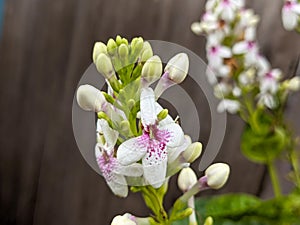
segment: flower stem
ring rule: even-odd
[[[274,165],[274,161],[271,161],[267,163],[267,165],[270,176],[272,184],[275,197],[280,197],[282,195],[281,190],[280,184],[276,170],[275,166]]]

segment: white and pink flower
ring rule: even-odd
[[[156,188],[160,187],[164,182],[166,177],[168,158],[172,151],[181,150],[180,146],[184,145],[185,141],[183,132],[180,126],[169,117],[159,121],[157,117],[157,104],[155,101],[155,96],[153,90],[150,88],[144,88],[141,93],[140,102],[140,107],[141,121],[143,130],[141,135],[130,139],[122,143],[119,147],[117,153],[117,158],[120,163],[125,166],[137,162],[141,160],[145,179],[149,184]]]
[[[282,17],[283,25],[286,30],[292,30],[296,28],[298,26],[300,13],[300,3],[297,2],[297,0],[286,0],[284,5],[282,9]]]

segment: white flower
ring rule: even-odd
[[[217,34],[213,34],[208,37],[207,48],[207,56],[209,64],[211,67],[216,68],[223,66],[223,62],[225,58],[229,58],[232,56],[230,48],[227,47],[220,44],[221,39],[222,41],[222,36],[221,36]]]
[[[244,1],[242,0],[220,0],[220,1],[215,10],[216,10],[216,13],[218,13],[222,19],[228,22],[230,22],[234,20],[236,12],[235,11],[242,8],[244,5]]]
[[[78,105],[83,109],[87,111],[92,111],[97,112],[102,111],[105,106],[107,103],[105,98],[101,91],[94,87],[90,85],[86,84],[87,85],[82,85],[78,88],[76,97],[77,99]]]
[[[282,75],[281,71],[278,69],[274,69],[266,73],[265,74],[260,80],[260,89],[261,93],[265,93],[270,92],[268,93],[274,94],[277,92],[279,85],[279,81]]]
[[[245,28],[249,27],[256,26],[259,21],[259,16],[255,15],[253,10],[251,9],[247,9],[245,10],[241,10],[240,13],[240,19],[238,25],[239,28]]]
[[[275,98],[272,94],[268,93],[262,93],[258,95],[259,100],[258,101],[258,105],[265,106],[269,108],[270,109],[274,109],[277,105],[277,103]]]
[[[220,114],[221,113],[226,111],[233,114],[239,111],[240,107],[240,103],[237,100],[223,99],[219,104],[217,108],[217,110]]]
[[[245,31],[245,40],[242,41],[237,43],[233,46],[232,52],[237,55],[241,54],[245,54],[245,64],[248,66],[252,65],[256,63],[257,63],[258,49],[258,47],[255,40],[256,34],[255,27],[248,27]]]
[[[156,188],[160,187],[164,182],[166,176],[168,155],[172,151],[184,143],[184,135],[181,127],[168,117],[166,119],[159,121],[157,119],[157,108],[155,102],[155,98],[153,90],[150,88],[143,88],[141,93],[140,102],[140,107],[141,121],[143,129],[143,132],[141,136],[130,139],[121,144],[117,152],[117,158],[122,165],[129,165],[142,159],[142,163],[143,167],[145,180],[151,185]]]
[[[215,30],[219,27],[219,22],[217,16],[213,13],[209,11],[208,11],[204,13],[201,19],[201,22],[196,22],[192,23],[191,28],[191,29],[195,34],[199,35],[203,32],[207,32],[208,33]]]
[[[131,217],[134,217],[129,214],[123,214],[125,215],[120,216],[122,215],[115,216],[112,222],[111,221],[111,225],[136,225],[136,224],[132,219]]]
[[[141,164],[134,163],[130,165],[126,166],[120,164],[118,159],[114,155],[114,147],[117,141],[118,137],[118,132],[109,127],[108,123],[105,119],[100,119],[97,123],[97,132],[99,132],[98,137],[98,142],[95,147],[95,152],[96,160],[101,172],[105,179],[108,185],[111,189],[115,195],[122,197],[126,197],[128,193],[128,189],[126,180],[124,176],[129,176],[138,177],[142,175],[143,171]]]
[[[218,189],[224,186],[224,185],[228,179],[230,171],[230,167],[227,164],[223,163],[215,163],[207,168],[205,172],[205,174],[207,178],[207,185],[212,188],[214,189]]]
[[[297,0],[286,0],[286,1],[282,9],[282,17],[283,25],[286,30],[292,30],[296,28],[297,27],[300,14],[300,3],[297,2]]]
[[[185,168],[183,168],[180,173],[179,172],[177,183],[178,181],[178,187],[179,187],[181,191],[185,192],[190,189],[193,185],[197,183],[197,177],[194,171],[189,167]]]

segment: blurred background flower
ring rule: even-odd
[[[195,0],[186,1],[178,0],[109,0],[62,0],[58,1],[48,0],[5,0],[2,35],[0,43],[0,72],[1,76],[0,89],[1,117],[0,130],[0,224],[28,224],[40,225],[60,224],[69,225],[109,224],[114,216],[130,211],[140,217],[149,214],[139,194],[130,194],[127,199],[120,199],[112,195],[103,178],[93,171],[80,155],[72,131],[72,103],[77,84],[85,70],[92,62],[92,52],[95,41],[105,41],[119,34],[129,39],[136,36],[142,36],[146,40],[156,39],[178,43],[190,49],[205,60],[205,38],[194,35],[190,30],[190,24],[199,19],[204,10],[205,1]],[[271,0],[248,0],[247,4],[262,18],[257,32],[260,45],[260,51],[265,55],[275,68],[281,68],[285,75],[296,69],[300,47],[300,39],[297,33],[284,31],[280,15],[283,2]],[[273,194],[263,166],[251,163],[239,153],[239,140],[244,124],[236,117],[229,116],[227,123],[228,130],[221,151],[216,160],[230,164],[231,174],[228,183],[219,193],[230,192],[245,192],[255,194],[266,198]],[[201,131],[200,138],[204,151],[210,132],[210,114],[207,102],[203,93],[198,93],[192,82],[188,79],[181,84],[194,98],[195,103],[199,106],[199,116],[201,120]],[[288,102],[287,113],[299,135],[300,97],[297,93]],[[182,193],[179,189],[174,188],[166,197],[166,209]],[[284,165],[278,165],[284,175],[289,169]],[[198,171],[197,161],[193,166],[198,176],[203,174]],[[176,187],[176,179],[172,179],[170,186]],[[285,189],[289,191],[290,186],[284,185]],[[194,124],[193,117],[188,123]],[[177,112],[172,112],[174,119]]]

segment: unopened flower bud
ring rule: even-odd
[[[116,53],[117,49],[117,45],[115,41],[111,38],[111,40],[110,38],[107,44],[107,51],[109,55],[114,55]]]
[[[195,161],[201,154],[202,150],[202,144],[199,142],[195,142],[191,144],[190,144],[186,150],[182,153],[183,156],[186,161],[187,162],[191,163]]]
[[[119,47],[118,49],[118,53],[121,58],[126,58],[127,57],[129,52],[128,47],[128,46],[122,43]]]
[[[101,111],[101,109],[103,105],[106,101],[105,98],[101,92],[101,91],[90,85],[86,84],[87,85],[82,85],[78,88],[77,93],[77,101],[79,106],[83,109],[87,111],[92,111],[97,112]]]
[[[291,91],[299,91],[300,89],[300,77],[296,76],[298,77],[293,77],[292,79],[288,80],[286,84],[286,88]]]
[[[131,47],[132,51],[136,58],[138,56],[143,48],[144,43],[143,38],[139,37],[140,38],[134,38],[131,43]]]
[[[161,59],[157,56],[153,56],[147,60],[142,69],[141,76],[148,86],[154,82],[159,79],[162,73],[162,64]]]
[[[158,121],[160,121],[164,119],[168,116],[168,109],[164,109],[158,113],[157,117]]]
[[[96,42],[93,49],[93,62],[96,63],[97,58],[100,53],[108,54],[107,53],[107,47],[104,43],[100,42]]]
[[[153,56],[153,51],[151,46],[149,42],[145,41],[147,42],[144,42],[143,48],[141,54],[140,61],[143,62],[147,61],[149,58]]]
[[[197,183],[197,177],[194,171],[189,167],[187,168],[183,168],[179,174],[178,179],[178,187],[179,187],[181,191],[185,192],[190,189],[193,185]]]
[[[100,53],[98,57],[97,56],[96,65],[97,69],[105,78],[109,80],[111,77],[115,76],[115,72],[111,61],[109,57],[105,54],[104,53]]]
[[[224,185],[228,179],[230,171],[230,167],[227,164],[223,163],[215,163],[207,168],[205,172],[205,174],[207,178],[207,185],[211,188],[215,189],[219,189],[224,186]]]
[[[213,225],[213,218],[210,216],[206,218],[204,224],[205,225]]]
[[[183,53],[179,53],[169,60],[169,61],[166,67],[165,68],[164,72],[166,72],[170,75],[168,75],[169,79],[178,84],[182,82],[185,78],[187,75],[189,67],[189,60],[187,54]]]
[[[111,225],[136,225],[136,223],[132,220],[129,218],[127,214],[126,214],[122,216],[120,215],[116,216],[111,223]]]
[[[196,34],[197,35],[198,35],[202,34],[203,30],[201,26],[201,23],[199,22],[194,22],[193,24],[192,22],[191,28],[192,32]]]

